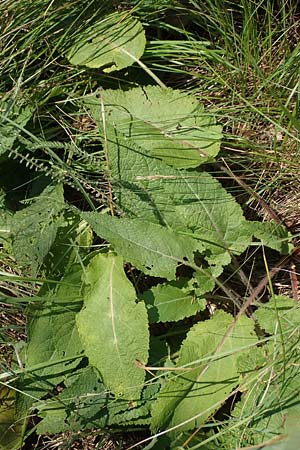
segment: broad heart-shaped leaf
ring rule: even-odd
[[[198,298],[191,293],[187,288],[183,289],[188,284],[181,281],[174,281],[156,286],[142,294],[141,297],[144,300],[148,310],[149,319],[150,323],[160,322],[177,321],[193,315],[205,308],[206,303],[205,299]]]
[[[116,396],[124,396],[129,399],[134,399],[139,396],[142,389],[145,375],[144,371],[135,364],[136,359],[145,363],[148,361],[149,340],[148,323],[145,305],[141,303],[137,304],[135,290],[124,273],[122,257],[110,253],[96,255],[87,267],[84,280],[87,287],[84,296],[84,307],[77,316],[76,320],[80,336],[83,343],[86,355],[89,359],[90,363],[100,371],[104,383]]]
[[[175,372],[171,375],[162,389],[157,400],[152,409],[152,430],[155,431],[159,429],[179,425],[188,420],[180,429],[191,429],[204,423],[209,416],[219,408],[226,399],[228,395],[238,383],[237,359],[246,346],[253,344],[257,340],[253,333],[254,324],[251,320],[245,317],[240,318],[231,334],[227,337],[219,351],[217,349],[233,321],[233,316],[219,310],[210,320],[196,324],[189,332],[181,348],[177,368],[183,368],[182,372]],[[204,359],[212,356],[211,360]],[[205,369],[208,363],[208,370]]]
[[[129,147],[133,142],[141,148],[147,150],[154,156],[163,160],[168,164],[177,168],[185,168],[196,167],[213,159],[218,153],[222,136],[222,128],[215,124],[215,119],[211,113],[205,112],[203,107],[196,98],[181,91],[153,86],[133,88],[129,91],[115,90],[104,90],[100,99],[96,97],[87,97],[86,103],[95,119],[102,128],[103,116],[108,125],[115,125],[117,131],[108,133],[108,139],[114,139],[115,133],[127,139]],[[102,114],[104,106],[105,115]]]
[[[28,312],[30,319],[28,327],[28,340],[25,363],[26,372],[24,376],[18,383],[18,389],[17,408],[21,417],[25,415],[26,411],[33,401],[38,399],[51,391],[70,374],[79,363],[84,354],[75,323],[75,316],[82,306],[81,285],[82,267],[78,265],[73,267],[58,286],[56,292],[45,297],[44,302],[31,306]],[[40,364],[44,368],[37,368]]]
[[[16,212],[12,217],[10,221],[11,243],[13,256],[15,257],[20,266],[26,267],[30,267],[34,276],[48,253],[55,239],[58,228],[62,223],[62,215],[60,214],[64,207],[63,189],[62,185],[48,185],[39,196],[30,200],[30,205],[21,210]]]
[[[107,421],[107,412],[108,396],[104,385],[99,379],[99,375],[94,368],[89,366],[85,368],[77,371],[74,375],[67,378],[65,383],[66,387],[58,396],[52,397],[36,404],[38,410],[38,414],[43,420],[37,425],[37,433],[42,434],[47,433],[51,434],[60,433],[66,431],[81,431],[85,429],[99,427],[104,427]]]
[[[153,276],[162,277],[171,280],[176,278],[176,268],[179,263],[193,263],[193,252],[201,249],[201,244],[195,240],[188,237],[182,236],[162,226],[135,219],[118,218],[94,212],[85,212],[80,215],[91,225],[98,236],[102,237],[112,244],[115,251],[136,267]]]
[[[122,69],[130,66],[140,58],[144,52],[146,42],[144,30],[140,22],[124,13],[115,13],[106,17],[102,20],[94,24],[83,33],[79,37],[68,53],[67,57],[70,62],[75,65],[83,65],[92,68],[103,68],[103,72],[110,72]]]

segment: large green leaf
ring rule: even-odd
[[[198,172],[177,170],[169,166],[135,145],[128,142],[120,137],[117,142],[109,142],[109,163],[111,178],[117,202],[122,210],[129,216],[160,224],[182,233],[186,233],[198,240],[201,247],[206,249],[206,259],[210,264],[225,265],[231,262],[231,253],[238,254],[245,250],[252,239],[253,229],[246,227],[247,222],[243,215],[242,209],[232,196],[228,193],[216,179],[206,172]]]
[[[30,199],[30,205],[15,213],[10,220],[10,228],[12,252],[20,266],[30,268],[34,276],[48,253],[55,239],[58,228],[62,223],[62,217],[61,212],[64,208],[63,185],[48,185],[38,197]]]
[[[172,166],[179,168],[195,167],[207,162],[217,155],[220,147],[220,141],[222,137],[222,127],[215,124],[215,119],[211,113],[205,112],[203,107],[196,98],[181,91],[153,86],[133,88],[129,91],[115,90],[104,90],[102,97],[106,116],[103,116],[103,106],[97,97],[89,97],[86,101],[91,110],[92,115],[99,124],[103,127],[103,117],[108,124],[116,126],[116,133],[127,139],[129,145],[136,143],[140,148],[148,150],[154,156],[162,159]],[[114,132],[108,134],[109,139],[114,139]]]
[[[124,258],[138,268],[145,272],[158,277],[164,277],[171,280],[176,278],[176,268],[179,263],[193,263],[193,252],[197,250],[201,249],[201,244],[191,238],[182,236],[166,228],[156,224],[148,223],[135,219],[120,219],[99,213],[93,212],[85,212],[80,215],[92,226],[97,235],[109,241],[113,246],[117,253],[123,255]]]
[[[259,224],[246,221],[241,207],[216,179],[206,172],[178,170],[160,159],[153,156],[153,149],[157,143],[168,149],[168,143],[162,140],[167,139],[162,132],[152,136],[149,127],[161,122],[166,117],[170,117],[165,110],[167,104],[170,111],[183,94],[177,92],[167,91],[162,95],[164,106],[154,100],[161,94],[161,88],[151,88],[132,90],[125,93],[121,91],[104,91],[102,97],[106,111],[105,115],[108,152],[108,163],[110,179],[119,208],[129,217],[139,218],[145,221],[150,221],[187,234],[201,241],[201,246],[206,249],[205,259],[211,265],[216,266],[213,271],[220,275],[222,266],[230,263],[233,254],[241,254],[251,242],[254,234],[266,245],[287,252],[286,240],[288,236],[284,227],[275,224]],[[101,129],[103,125],[103,109],[101,112],[101,99],[92,96],[86,98],[85,102]],[[183,96],[183,104],[193,102],[188,96]],[[177,117],[173,110],[170,120]],[[135,95],[140,100],[136,106]],[[176,107],[178,115],[182,109]],[[145,103],[148,108],[144,112]],[[170,153],[174,156],[174,148]],[[135,105],[133,110],[131,104]]]
[[[210,320],[196,324],[189,332],[181,348],[178,362],[176,368],[183,368],[182,372],[175,372],[170,376],[161,391],[159,397],[152,410],[152,431],[163,428],[182,424],[181,429],[190,429],[203,424],[210,415],[217,410],[238,383],[237,358],[246,347],[256,341],[253,331],[254,325],[252,321],[245,317],[240,318],[230,335],[225,340],[219,352],[217,349],[233,321],[233,317],[219,310]],[[209,362],[208,357],[213,357]]]
[[[71,271],[65,276],[55,292],[44,297],[44,301],[35,304],[29,308],[28,313],[30,318],[28,326],[28,341],[25,362],[26,373],[18,382],[19,393],[17,400],[17,408],[20,414],[24,414],[31,403],[51,391],[70,374],[79,363],[83,352],[82,346],[75,322],[75,317],[82,305],[81,284],[82,269],[80,265],[72,267]]]
[[[104,72],[110,72],[122,69],[131,65],[141,57],[144,51],[146,42],[144,30],[140,22],[127,14],[115,13],[106,17],[93,25],[80,35],[68,53],[67,57],[72,64],[77,65],[83,65],[92,68],[103,68]]]
[[[135,291],[125,274],[123,268],[123,258],[111,253],[106,255],[98,254],[93,258],[87,268],[84,280],[87,287],[84,296],[84,307],[77,316],[77,325],[84,347],[86,356],[88,356],[90,363],[99,370],[106,386],[116,395],[122,395],[129,399],[133,399],[139,396],[142,389],[145,375],[143,370],[136,365],[136,360],[146,363],[148,358],[149,340],[147,314],[145,305],[141,303],[137,304]]]
[[[178,281],[161,284],[143,293],[141,297],[145,302],[148,310],[149,318],[150,323],[160,322],[177,321],[187,317],[191,316],[204,309],[206,304],[205,300],[197,297],[185,287],[187,285],[181,281]]]

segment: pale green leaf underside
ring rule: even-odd
[[[195,362],[213,355],[232,323],[234,317],[220,310],[209,320],[196,324],[189,332],[181,348],[177,368],[184,367],[195,368],[191,371],[173,372],[160,392],[159,397],[152,410],[152,431],[171,426],[179,425],[188,420],[180,429],[191,429],[200,425],[219,407],[238,383],[237,359],[245,347],[256,341],[253,330],[254,324],[250,319],[243,317],[236,324],[234,330],[227,339],[217,355],[227,354],[226,357],[210,360],[208,369],[202,373],[207,363]]]
[[[143,271],[154,276],[166,278],[170,280],[175,279],[175,274],[178,263],[193,263],[193,253],[197,250],[201,250],[201,244],[195,240],[188,237],[182,236],[166,228],[156,224],[144,222],[142,220],[132,219],[118,218],[94,212],[85,212],[80,215],[91,225],[97,235],[105,239],[110,242],[117,253],[123,255],[124,259]]]
[[[83,343],[86,355],[89,359],[90,363],[100,371],[104,383],[108,389],[118,396],[124,395],[129,399],[133,399],[139,396],[143,386],[144,378],[144,371],[135,364],[136,359],[146,363],[148,359],[149,339],[147,315],[145,305],[141,303],[137,304],[135,291],[125,274],[123,268],[123,259],[111,253],[105,255],[99,254],[94,257],[87,268],[84,279],[86,286],[84,297],[84,307],[77,316],[77,324],[80,336]]]
[[[188,291],[182,289],[182,283],[176,282],[170,282],[155,287],[143,293],[141,297],[145,302],[148,310],[149,318],[150,323],[160,322],[177,321],[193,315],[205,308],[206,303],[204,299],[200,299],[196,297]]]
[[[140,22],[127,14],[115,13],[107,17],[93,25],[85,31],[75,43],[70,50],[67,57],[71,64],[78,65],[83,65],[92,68],[103,68],[104,72],[110,72],[122,69],[131,65],[141,57],[144,51],[146,42],[144,30]]]
[[[132,143],[148,151],[154,156],[163,160],[169,165],[180,168],[196,167],[210,160],[217,155],[220,147],[220,141],[222,137],[222,128],[215,124],[215,118],[210,114],[205,112],[203,107],[194,96],[188,95],[178,90],[169,89],[153,86],[148,86],[143,88],[135,88],[128,91],[114,90],[104,90],[101,100],[95,97],[86,98],[86,103],[89,107],[94,118],[102,128],[103,122],[103,117],[101,101],[104,103],[105,119],[107,124],[116,126],[117,134],[127,139],[129,147]],[[108,139],[114,139],[115,132],[108,132]]]

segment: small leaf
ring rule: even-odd
[[[157,401],[154,405],[152,411],[152,430],[180,425],[180,429],[192,429],[204,423],[209,416],[219,408],[226,399],[228,395],[238,383],[237,361],[240,354],[245,351],[245,347],[257,341],[253,331],[254,325],[252,321],[245,317],[240,318],[230,336],[227,337],[220,351],[215,353],[233,321],[233,316],[218,310],[212,319],[196,324],[189,332],[181,347],[177,369],[183,368],[182,373],[176,372],[170,376],[160,393]],[[212,356],[212,360],[208,361],[209,356]]]
[[[135,291],[124,272],[122,258],[111,253],[106,255],[98,254],[93,258],[87,268],[84,281],[87,286],[84,296],[84,307],[77,316],[77,322],[79,333],[85,349],[85,353],[91,364],[99,370],[106,386],[116,395],[120,396],[125,395],[129,400],[139,396],[142,389],[145,375],[144,371],[135,364],[136,359],[146,363],[148,358],[149,339],[147,315],[145,305],[141,303],[137,304]]]
[[[282,254],[288,254],[292,249],[288,243],[291,239],[290,233],[288,232],[287,228],[275,222],[261,222],[254,221],[246,223],[248,224],[246,225],[252,229],[252,234],[258,239],[262,242],[262,244],[277,251]]]
[[[294,300],[288,297],[284,296],[280,296],[274,295],[272,299],[268,302],[261,305],[255,313],[255,315],[260,326],[263,329],[269,334],[273,334],[277,333],[277,338],[280,339],[280,333],[278,327],[280,321],[280,327],[283,332],[290,329],[294,326],[296,329],[299,325],[300,321],[300,308],[298,304],[295,304]]]
[[[107,421],[107,394],[104,385],[100,381],[97,372],[91,366],[78,371],[67,379],[65,383],[67,387],[59,395],[53,398],[47,399],[43,402],[39,402],[36,406],[39,410],[38,414],[43,420],[37,424],[37,433],[42,434],[47,433],[51,434],[60,433],[64,431],[81,431],[85,429],[96,427],[104,427]]]
[[[188,237],[182,236],[164,227],[154,224],[135,219],[120,219],[99,213],[93,212],[86,212],[81,214],[82,218],[86,220],[92,227],[98,236],[104,238],[112,244],[117,253],[122,254],[125,259],[141,270],[154,276],[170,279],[175,279],[175,273],[178,263],[183,263],[189,259],[193,263],[193,252],[200,249],[201,245],[195,240]]]
[[[160,285],[159,285],[143,293],[140,297],[145,301],[148,311],[150,323],[160,322],[177,321],[193,315],[205,308],[206,302],[204,299],[199,299],[189,292],[183,291],[183,282],[172,282]]]
[[[215,284],[215,280],[222,272],[222,268],[220,271],[215,269],[212,265],[211,267],[207,269],[203,272],[198,271],[194,273],[192,278],[188,282],[188,287],[183,289],[186,289],[196,297],[200,297],[207,293],[207,292],[211,292],[214,288]]]
[[[32,274],[35,275],[39,267],[43,262],[51,247],[55,239],[58,228],[61,224],[62,217],[60,214],[64,207],[63,186],[58,184],[54,186],[48,185],[39,196],[30,200],[30,205],[21,210],[16,212],[12,217],[10,223],[12,252],[18,263],[23,267],[31,267]]]
[[[79,215],[69,211],[65,211],[59,226],[56,237],[49,252],[44,260],[44,264],[46,271],[52,279],[55,275],[59,277],[61,273],[67,272],[71,267],[71,266],[81,262],[88,253],[92,244],[93,233],[90,227],[82,220],[81,220]]]
[[[141,423],[140,420],[142,420],[144,424],[150,424],[150,412],[152,404],[159,389],[159,382],[154,382],[146,385],[142,392],[141,399],[138,399],[132,402],[128,402],[128,400],[119,399],[108,403],[109,417],[109,425],[116,424],[124,426],[128,426],[130,424],[136,425]]]
[[[141,57],[144,51],[146,42],[145,35],[142,25],[138,20],[126,15],[119,13],[115,13],[106,17],[101,21],[96,23],[82,33],[70,50],[67,57],[71,64],[78,65],[83,65],[92,68],[103,68],[103,72],[110,72],[122,69],[131,65]]]
[[[33,112],[33,107],[29,106],[28,104],[23,108],[17,104],[13,105],[9,102],[0,101],[0,115],[1,119],[0,132],[0,155],[4,154],[6,151],[10,151],[15,141],[21,133],[23,127],[24,128],[31,117]]]

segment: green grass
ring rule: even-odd
[[[64,183],[64,196],[72,209],[105,211],[111,207],[110,181],[106,176],[106,159],[97,128],[81,102],[82,97],[100,88],[127,88],[155,83],[158,76],[161,84],[186,91],[199,99],[224,127],[224,137],[218,164],[228,164],[235,176],[222,173],[219,166],[208,167],[243,206],[247,216],[269,221],[268,212],[259,200],[263,198],[293,233],[296,246],[300,227],[299,163],[300,135],[299,111],[300,81],[299,15],[296,1],[245,0],[241,1],[199,0],[147,0],[118,2],[89,0],[47,1],[5,0],[1,2],[0,82],[1,120],[4,125],[17,125],[21,136],[0,158],[0,223],[3,210],[12,214],[26,205],[26,199],[38,194],[49,180]],[[240,390],[250,392],[243,404],[230,418],[230,407],[212,419],[193,436],[190,431],[178,434],[174,448],[195,449],[221,448],[227,450],[257,444],[261,435],[271,449],[284,448],[273,446],[274,420],[281,420],[270,413],[291,405],[285,376],[293,378],[298,356],[295,337],[299,330],[299,324],[292,323],[283,332],[276,332],[270,343],[270,353],[262,369],[259,365],[261,355],[257,356],[258,371],[245,379]],[[25,322],[29,320],[28,313],[38,299],[38,289],[42,279],[49,286],[58,286],[61,274],[59,266],[47,272],[44,268],[35,275],[22,270],[10,254],[11,249],[4,245],[0,250],[1,366],[0,381],[9,384],[22,374],[23,369],[21,364]],[[65,57],[67,51],[83,30],[114,9],[131,12],[144,24],[148,43],[142,59],[143,66],[136,64],[122,71],[106,74],[100,70],[72,66]],[[271,253],[266,265],[259,250],[253,248],[236,261],[234,270],[224,274],[219,282],[234,292],[246,292],[237,274],[243,269],[254,288],[277,260]],[[99,447],[84,431],[80,448],[129,448],[145,438],[144,427],[121,430],[112,428],[98,431]],[[72,442],[78,437],[71,434],[50,436],[44,435],[34,448],[76,448]],[[293,295],[287,265],[275,285],[277,291]],[[219,290],[213,292],[211,302],[219,308],[225,294]],[[34,113],[23,126],[17,117],[27,109]],[[183,331],[175,326],[165,333],[175,336],[173,347]],[[27,428],[27,446],[35,436],[33,420]],[[272,297],[272,284],[270,279],[264,302]],[[138,286],[140,277],[131,267],[131,276]],[[227,301],[224,308],[235,312],[235,307]],[[78,250],[78,255],[86,244],[79,239]],[[248,190],[238,183],[236,176],[248,185]],[[6,238],[5,229],[1,228],[0,237],[4,242]],[[96,241],[93,250],[106,244]],[[81,255],[78,260],[83,266],[86,256]],[[59,255],[63,259],[72,246]],[[291,428],[295,418],[288,417]],[[2,202],[3,189],[8,194]],[[146,443],[135,448],[148,448]]]

